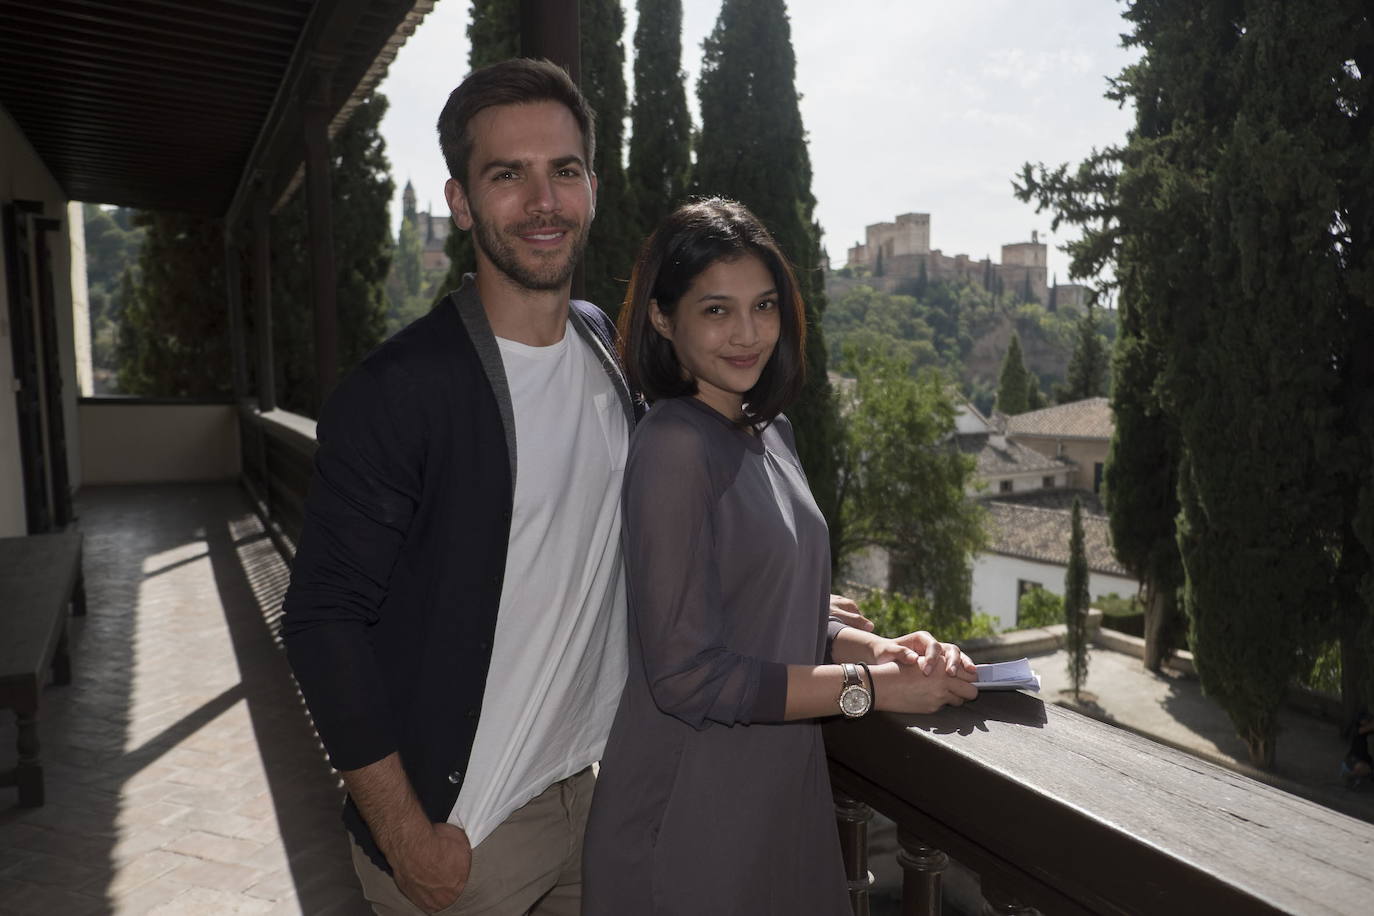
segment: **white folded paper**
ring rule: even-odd
[[[1034,691],[1040,691],[1040,677],[1031,669],[1028,658],[1022,658],[1017,660],[976,665],[977,673],[976,686],[981,690],[1003,690],[1024,689]]]

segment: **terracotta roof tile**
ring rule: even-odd
[[[1016,415],[1006,418],[1006,432],[1008,436],[1038,436],[1059,438],[1110,439],[1114,428],[1113,415],[1107,398],[1099,397],[1064,404]]]
[[[994,501],[985,503],[987,511],[988,551],[1067,567],[1072,524],[1071,511]],[[1110,544],[1108,517],[1084,513],[1083,521],[1086,557],[1091,571],[1131,578],[1130,573],[1116,560]]]

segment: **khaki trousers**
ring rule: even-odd
[[[505,820],[474,851],[469,881],[458,901],[438,913],[447,916],[581,916],[581,888],[582,841],[595,780],[591,767],[552,785]],[[366,898],[379,916],[414,916],[423,912],[401,893],[392,877],[376,866],[354,841],[350,841],[353,862]]]

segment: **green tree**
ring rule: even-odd
[[[127,271],[121,277],[122,316],[117,345],[119,391],[125,394],[155,397],[190,398],[220,396],[231,392],[224,279],[224,237],[221,223],[217,219],[180,213],[143,211],[133,217],[133,225],[146,230],[136,273]]]
[[[330,144],[333,247],[336,265],[336,297],[339,329],[338,358],[340,374],[348,372],[384,337],[388,307],[386,284],[392,253],[388,209],[394,190],[379,124],[388,106],[385,96],[375,92],[355,108],[347,124],[337,132]],[[271,240],[272,258],[274,359],[279,403],[288,409],[312,416],[318,412],[311,285],[308,261],[300,256],[308,244],[305,195],[298,190],[273,218]]]
[[[84,204],[83,208],[94,391],[98,394],[113,393],[118,370],[117,341],[122,312],[120,303],[134,294],[121,297],[121,285],[129,268],[136,270],[144,230],[131,225],[132,211],[126,208],[109,209],[95,204]]]
[[[1069,361],[1067,382],[1057,393],[1057,400],[1060,404],[1102,396],[1106,393],[1106,379],[1109,367],[1106,345],[1098,330],[1095,311],[1090,305],[1077,323],[1073,353]]]
[[[1018,611],[1015,629],[1042,628],[1060,623],[1065,620],[1064,601],[1061,597],[1039,586],[1035,586],[1023,593],[1018,600]]]
[[[799,402],[788,411],[796,431],[798,449],[816,500],[830,524],[833,560],[844,537],[836,498],[837,420],[826,371],[827,357],[821,321],[826,307],[820,263],[820,228],[814,221],[815,199],[811,190],[812,172],[795,86],[795,59],[784,0],[724,0],[714,29],[706,39],[698,95],[702,118],[692,185],[697,192],[734,198],[749,207],[765,224],[796,269],[799,288],[807,308],[807,381]]]
[[[1374,72],[1368,7],[1349,1],[1298,11],[1275,0],[1246,4],[1140,0],[1126,14],[1143,57],[1114,83],[1115,96],[1136,103],[1136,126],[1124,148],[1094,155],[1065,185],[1061,213],[1094,224],[1078,246],[1085,259],[1116,257],[1122,280],[1124,358],[1118,345],[1117,380],[1126,369],[1154,377],[1133,379],[1129,390],[1151,392],[1128,421],[1136,435],[1154,426],[1165,448],[1177,430],[1178,546],[1192,643],[1205,690],[1227,710],[1258,765],[1273,763],[1279,703],[1295,675],[1309,671],[1333,620],[1369,621],[1374,604],[1369,568],[1374,539],[1369,356],[1371,198],[1369,118],[1355,116],[1369,100],[1368,73]],[[1165,477],[1122,479],[1148,459],[1144,448],[1109,478],[1109,506],[1138,505]],[[1368,625],[1342,629],[1342,645],[1369,667]],[[1063,167],[1042,180],[1070,179]]]
[[[635,94],[631,107],[632,134],[629,145],[628,182],[639,214],[635,235],[645,237],[683,199],[688,185],[692,127],[685,94],[686,77],[681,68],[682,0],[639,0],[635,42],[634,76]]]
[[[1083,685],[1087,681],[1089,663],[1088,634],[1088,615],[1090,600],[1088,580],[1089,576],[1086,557],[1080,500],[1075,498],[1073,503],[1069,561],[1065,581],[1065,594],[1063,605],[1066,632],[1067,670],[1076,700],[1079,696]]]
[[[1018,333],[1013,332],[1000,370],[996,406],[999,411],[1009,416],[1024,413],[1028,409],[1027,400],[1029,373],[1024,364]]]
[[[624,124],[627,112],[623,41],[624,15],[620,0],[581,0],[581,87],[596,116],[596,144],[594,168],[598,183],[596,216],[592,224],[584,261],[584,297],[598,305],[613,318],[618,316],[640,241],[637,211],[627,182],[624,165]]]
[[[973,460],[950,445],[955,426],[955,407],[945,377],[935,370],[924,370],[914,379],[906,365],[883,354],[854,354],[846,369],[856,378],[853,384],[841,388],[843,431],[838,489],[843,536],[837,558],[841,562],[859,550],[876,546],[887,551],[891,562],[891,590],[924,599],[943,616],[967,618],[970,611],[970,572],[972,555],[985,544],[981,509],[964,495],[973,474]]]

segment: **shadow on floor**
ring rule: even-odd
[[[307,913],[364,913],[338,815],[341,796],[276,639],[274,624],[288,572],[236,485],[89,487],[78,498],[90,614],[72,622],[73,684],[45,689],[40,724],[48,803],[37,809],[19,809],[13,791],[0,790],[0,911],[22,913],[150,912],[161,908],[215,912],[228,905],[244,912],[298,909]],[[0,769],[14,760],[13,717],[0,715]]]

